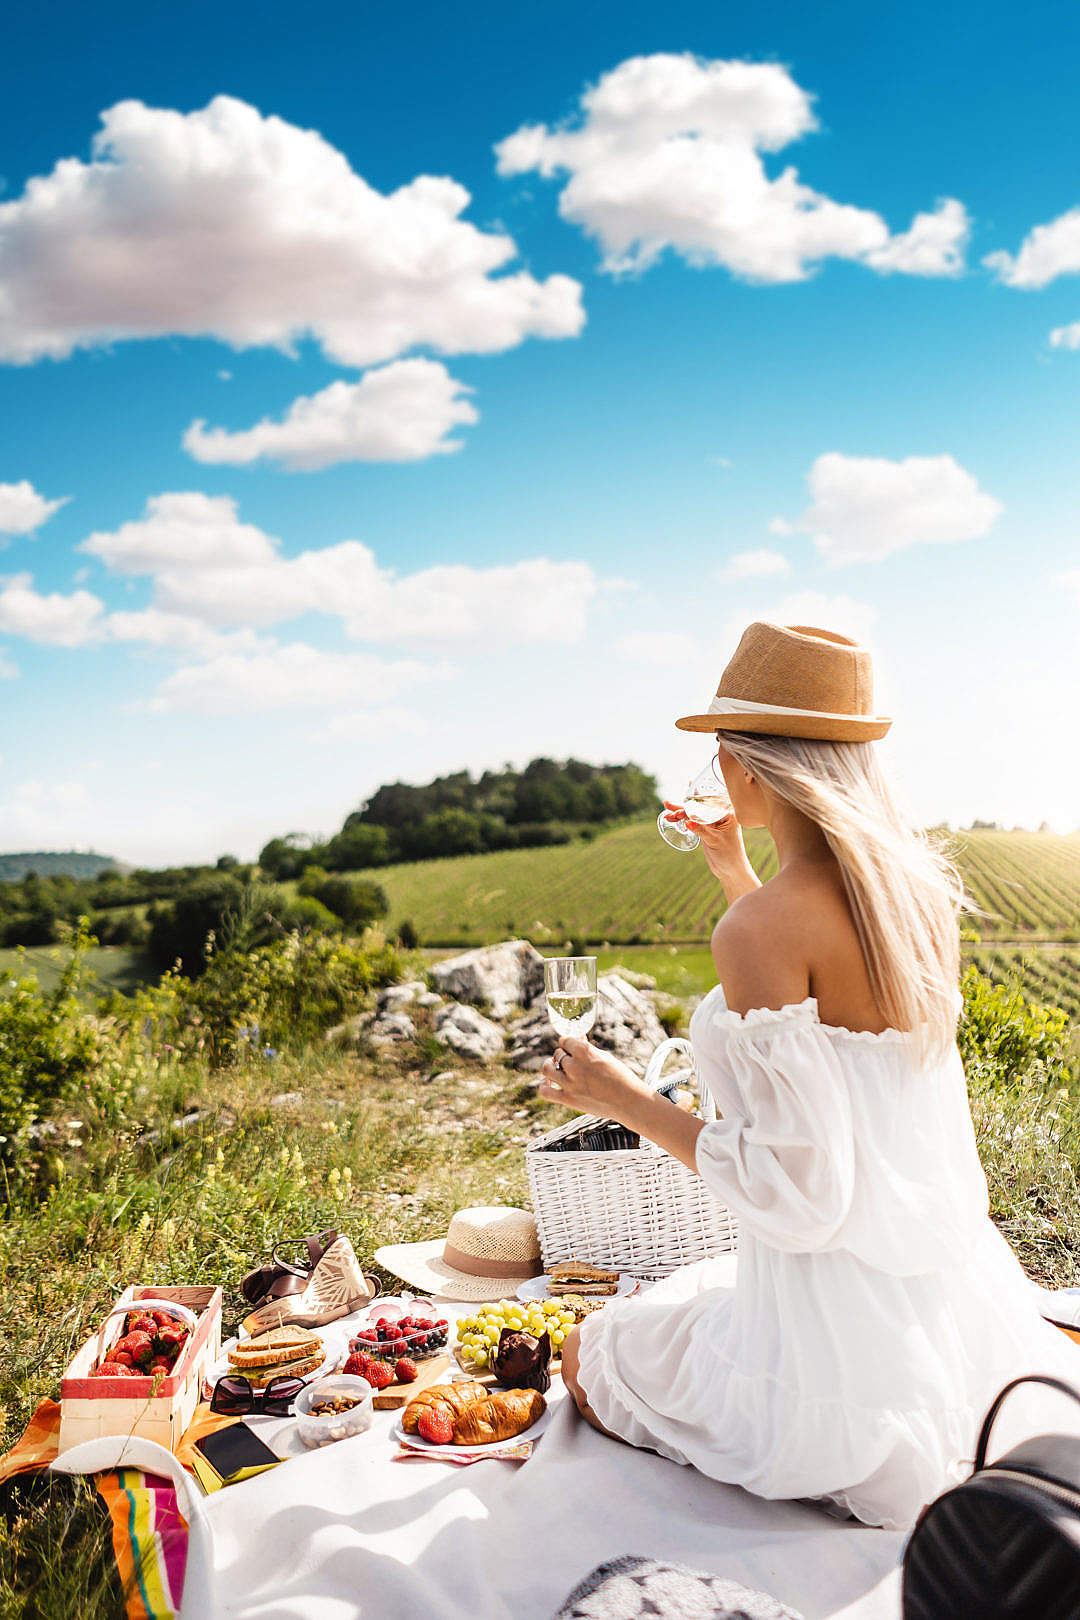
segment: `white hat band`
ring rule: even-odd
[[[773,714],[787,716],[802,716],[813,715],[819,711],[781,706],[717,695],[709,704],[706,713],[720,715],[726,715],[743,713],[752,714]]]

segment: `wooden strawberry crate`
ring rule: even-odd
[[[60,1452],[87,1440],[114,1435],[135,1435],[158,1442],[172,1451],[193,1417],[206,1371],[220,1355],[222,1296],[220,1286],[130,1286],[126,1289],[102,1326],[84,1342],[65,1370],[61,1385]],[[143,1304],[160,1308],[173,1303],[194,1314],[191,1333],[173,1370],[156,1384],[151,1376],[105,1378],[91,1377],[93,1370],[122,1335],[125,1316]]]

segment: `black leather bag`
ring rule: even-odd
[[[1027,1383],[1042,1383],[1080,1402],[1080,1391],[1055,1378],[1037,1373],[1011,1381],[990,1407],[979,1436],[973,1472],[965,1482],[941,1495],[923,1510],[907,1543],[903,1561],[903,1620],[1076,1620],[1080,1615],[1080,1436],[1046,1435],[1028,1440],[994,1462],[985,1462],[991,1430],[1003,1402],[1017,1386]]]

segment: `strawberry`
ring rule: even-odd
[[[136,1332],[145,1332],[153,1336],[157,1325],[152,1314],[144,1313],[130,1315],[127,1320],[126,1331],[127,1335]]]
[[[98,1367],[92,1376],[101,1377],[126,1377],[135,1376],[131,1367],[122,1365],[112,1360],[105,1359]]]
[[[394,1382],[394,1374],[391,1368],[384,1362],[375,1361],[371,1363],[370,1369],[365,1371],[363,1375],[375,1390],[381,1390]]]
[[[127,1335],[125,1340],[121,1341],[121,1346],[129,1351],[134,1363],[141,1365],[147,1364],[153,1356],[153,1341],[150,1334],[143,1332],[134,1332]]]
[[[370,1363],[370,1358],[362,1354],[352,1353],[347,1359],[342,1369],[343,1374],[366,1377],[365,1369]]]
[[[114,1349],[109,1359],[119,1364],[130,1368],[134,1364],[130,1352],[125,1350]]]
[[[155,1329],[154,1338],[154,1349],[157,1355],[176,1355],[185,1343],[188,1336],[188,1329],[176,1324],[171,1324]]]
[[[167,1374],[171,1371],[172,1363],[167,1357],[158,1356],[153,1358],[149,1366],[148,1370],[150,1374],[160,1371]]]
[[[397,1361],[394,1369],[397,1381],[403,1383],[410,1383],[418,1378],[418,1369],[415,1362],[411,1359],[406,1357],[401,1357]]]
[[[155,1326],[159,1327],[170,1326],[177,1323],[177,1319],[167,1312],[160,1310],[155,1310],[149,1313],[152,1316]]]
[[[454,1437],[453,1425],[450,1417],[447,1413],[428,1407],[420,1412],[417,1423],[418,1432],[422,1438],[434,1444],[443,1445],[452,1444]]]

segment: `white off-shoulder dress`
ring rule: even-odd
[[[710,1189],[740,1220],[735,1287],[728,1258],[683,1267],[643,1296],[613,1301],[582,1323],[579,1380],[593,1410],[609,1432],[766,1498],[812,1498],[870,1524],[905,1529],[925,1503],[968,1473],[979,1425],[996,1392],[1012,1377],[1031,1371],[1052,1372],[1080,1386],[1080,1347],[1041,1317],[1037,1298],[1014,1254],[991,1221],[959,1051],[923,1066],[907,1034],[855,1032],[821,1023],[814,998],[776,1010],[731,1012],[718,986],[700,1004],[690,1025],[696,1063],[721,1116],[697,1137],[697,1167]],[[1029,1385],[1007,1404],[996,1436],[1006,1445],[1038,1431],[1077,1432],[1080,1420],[1062,1396]]]

